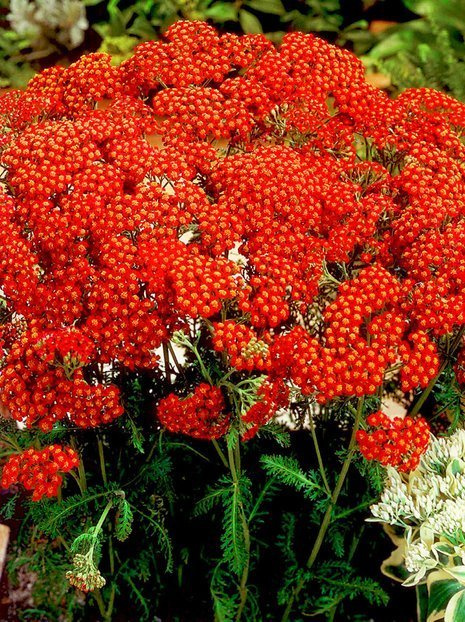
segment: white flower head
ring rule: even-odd
[[[72,49],[80,45],[84,39],[84,34],[89,25],[86,16],[84,3],[80,0],[10,0],[10,12],[7,17],[13,30],[19,34],[28,38],[31,42],[32,47],[36,49],[45,49],[55,42],[68,49]]]
[[[434,568],[450,565],[456,559],[465,560],[465,430],[459,430],[451,436],[439,439],[433,438],[417,469],[409,474],[401,474],[391,467],[387,469],[387,477],[385,487],[379,503],[371,507],[372,519],[391,525],[404,528],[405,545],[404,564],[410,575],[404,584],[413,586],[420,581]]]

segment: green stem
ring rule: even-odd
[[[106,505],[100,517],[98,522],[95,526],[94,534],[94,542],[88,554],[93,557],[94,553],[94,549],[97,542],[98,536],[109,513],[114,504],[113,498]],[[115,589],[113,584],[107,609],[105,607],[102,596],[99,589],[99,593],[101,604],[96,598],[99,610],[102,615],[104,620],[111,620],[111,614],[112,616],[115,597]],[[115,569],[115,562],[113,552],[113,543],[111,534],[110,533],[108,543],[108,550],[110,561],[110,571],[113,576]],[[106,477],[105,482],[106,484]]]
[[[106,617],[106,611],[104,603],[101,592],[100,590],[96,590],[92,592],[92,595],[96,602],[98,606],[99,611],[103,619],[107,618]]]
[[[103,511],[93,533],[94,538],[93,543],[87,554],[88,555],[93,558],[95,545],[96,545],[99,534],[106,518],[109,512],[113,506],[113,501],[108,501],[108,502]],[[109,620],[102,596],[100,590],[96,590],[93,594],[98,606],[100,613],[104,620]]]
[[[105,620],[111,621],[114,606],[116,591],[114,583],[111,588],[111,591],[108,606],[105,613]]]
[[[215,439],[212,439],[212,443],[222,462],[225,467],[227,468],[229,467],[228,462],[224,453],[218,443]]]
[[[309,419],[310,429],[315,450],[319,467],[319,469],[323,482],[325,488],[329,495],[331,495],[331,490],[327,478],[318,441],[316,434],[312,413],[309,411]]]
[[[113,506],[113,500],[110,500],[105,507],[95,528],[93,534],[94,538],[93,543],[87,554],[92,558],[94,554],[94,549],[98,539],[98,535],[100,532],[107,516]],[[95,601],[96,600],[101,614],[104,620],[109,620],[108,611],[105,607],[103,599],[100,590],[94,592]]]
[[[202,375],[207,381],[210,385],[214,385],[213,384],[211,377],[195,345],[192,344],[188,337],[182,334],[178,334],[178,344],[185,347],[191,351],[197,359]]]
[[[96,540],[98,534],[99,534],[107,516],[114,504],[113,500],[109,500],[102,513],[93,533],[94,534]]]
[[[69,471],[69,475],[75,480],[78,486],[81,493],[82,495],[84,492],[84,490],[83,490],[80,477],[77,476],[73,471]]]
[[[349,563],[353,558],[355,553],[365,529],[365,525],[362,525],[360,530],[353,538],[351,546],[347,560]],[[335,618],[339,605],[343,601],[342,597],[332,608],[329,613],[327,622],[333,622]]]
[[[327,531],[331,522],[332,513],[340,494],[348,472],[356,447],[356,434],[359,428],[364,408],[364,397],[360,397],[358,402],[353,429],[349,443],[347,455],[340,472],[334,489],[311,552],[306,564],[307,570],[311,569],[319,553]],[[288,622],[295,601],[298,597],[305,583],[305,575],[302,576],[293,591],[283,615],[281,622]]]
[[[228,460],[232,478],[235,484],[237,484],[238,480],[237,473],[234,460],[234,454],[232,448],[228,447]]]
[[[247,556],[245,565],[243,571],[239,588],[240,596],[240,603],[236,617],[236,621],[238,622],[241,620],[243,611],[246,603],[248,591],[247,584],[250,562],[250,536],[247,524],[244,515],[243,518],[243,522],[245,545]]]
[[[241,473],[241,459],[240,448],[240,444],[239,440],[237,440],[234,449],[235,459],[235,463],[238,475],[242,474]]]
[[[107,485],[107,479],[105,461],[103,443],[100,437],[101,436],[97,436],[97,440],[99,457],[100,467],[102,478],[104,485]]]
[[[79,461],[78,470],[81,491],[84,493],[87,489],[87,482],[85,470],[82,453],[79,457]],[[71,435],[71,439],[70,443],[72,448],[77,452],[77,442],[75,437]]]
[[[167,343],[163,343],[162,346],[164,364],[165,370],[165,374],[167,382],[170,386],[171,382],[171,371],[169,357],[169,352],[168,348]]]
[[[240,499],[240,512],[244,538],[244,544],[246,552],[246,561],[242,573],[239,588],[240,601],[235,620],[238,622],[241,620],[244,608],[247,600],[248,590],[247,585],[250,563],[250,533],[242,501]],[[239,489],[238,471],[240,474],[240,445],[237,441],[234,452],[232,448],[228,447],[228,457],[231,474],[236,489]]]
[[[110,571],[111,575],[113,578],[108,606],[106,612],[106,617],[105,619],[110,621],[112,616],[114,605],[116,590],[114,581],[115,569],[115,559],[113,541],[113,537],[112,533],[109,533],[108,548]]]
[[[170,342],[168,342],[167,345],[168,350],[178,371],[178,372],[182,372],[183,370],[180,365],[177,359],[176,354]]]
[[[113,543],[113,539],[112,535],[110,535],[109,542],[109,552],[110,572],[113,577],[115,570],[115,560]]]
[[[348,516],[356,512],[372,505],[377,501],[377,497],[359,504],[355,507],[349,508],[333,516],[333,520],[339,520]]]

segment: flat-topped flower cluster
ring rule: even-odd
[[[394,100],[365,81],[362,63],[353,55],[309,34],[289,33],[278,48],[261,35],[221,35],[206,23],[180,22],[169,28],[163,40],[142,44],[118,67],[104,54],[89,54],[70,66],[49,68],[31,80],[25,92],[12,92],[0,97],[2,189],[0,196],[0,284],[5,308],[0,333],[3,361],[0,377],[0,400],[13,418],[48,432],[58,420],[85,428],[109,423],[124,414],[119,378],[129,369],[157,373],[161,346],[169,347],[174,331],[200,334],[200,345],[216,363],[197,385],[161,394],[160,420],[174,431],[215,439],[238,421],[243,438],[248,438],[297,392],[320,403],[381,392],[385,376],[395,374],[404,393],[425,386],[437,375],[442,361],[437,341],[465,323],[465,105],[430,89],[409,89]],[[248,396],[247,408],[238,408],[234,388],[255,386],[255,400]],[[165,368],[176,372],[173,359]],[[254,379],[263,376],[260,391]]]

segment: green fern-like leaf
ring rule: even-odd
[[[173,553],[171,540],[163,521],[156,515],[150,515],[149,511],[144,511],[139,507],[131,506],[132,514],[137,514],[144,520],[142,521],[146,527],[148,532],[155,536],[161,553],[166,561],[166,572],[173,572]]]
[[[409,23],[415,27],[400,26],[375,47],[369,55],[379,70],[390,76],[392,84],[400,90],[408,88],[427,87],[448,92],[461,101],[465,99],[465,81],[464,77],[465,61],[465,42],[462,34],[455,27],[440,20],[438,14],[426,15],[423,19]],[[465,32],[465,19],[462,18],[462,27]],[[383,50],[390,50],[390,55],[383,54]],[[389,41],[393,41],[394,47],[389,48]],[[398,49],[394,46],[397,41]]]
[[[120,498],[118,502],[116,519],[115,526],[115,534],[116,538],[120,541],[124,541],[128,538],[132,531],[133,513],[130,505],[125,498]]]
[[[10,497],[0,508],[0,516],[5,519],[8,520],[14,516],[19,495],[16,494]]]
[[[152,608],[153,612],[153,599],[146,597],[143,583],[148,583],[149,585],[155,569],[154,562],[154,557],[150,548],[146,548],[139,553],[125,560],[119,569],[118,574],[122,582],[127,585],[127,592],[129,598],[139,610],[140,614],[139,619],[143,622],[152,622],[153,618],[150,614]]]
[[[333,551],[335,556],[339,558],[343,558],[345,553],[345,549],[344,542],[345,544],[344,531],[341,529],[339,529],[339,525],[337,523],[333,523],[329,529],[327,535],[328,541]]]
[[[234,589],[234,578],[223,566],[221,562],[215,567],[213,572],[210,587],[213,604],[215,622],[232,622],[236,619],[236,615],[239,599],[237,589]]]
[[[223,531],[221,539],[221,546],[223,554],[223,561],[236,575],[240,575],[247,561],[247,554],[244,528],[245,514],[246,510],[250,505],[250,494],[251,482],[247,477],[241,476],[236,484],[232,479],[228,495],[223,496],[224,515],[223,516]]]
[[[462,392],[457,382],[454,369],[451,365],[448,365],[435,385],[433,392],[434,397],[437,404],[436,417],[446,412],[450,420],[450,425],[448,428],[448,434],[452,434],[455,430],[463,424],[465,420],[465,415],[464,400]]]
[[[172,458],[166,453],[162,452],[157,454],[144,466],[141,475],[141,481],[156,485],[158,494],[170,501],[173,501],[175,496],[173,487],[172,478],[173,465]]]
[[[352,600],[356,598],[364,598],[370,605],[385,606],[389,600],[387,594],[375,580],[358,576],[350,563],[341,561],[323,562],[309,577],[310,581],[318,587],[318,593],[314,590],[308,590],[308,595],[304,605],[309,614],[313,616],[326,614],[346,599]]]
[[[95,545],[96,540],[96,536],[93,532],[93,528],[90,528],[89,530],[81,534],[75,538],[71,545],[70,550],[72,554],[80,553],[82,554],[88,551],[91,547]]]
[[[308,499],[315,500],[323,496],[327,498],[327,492],[321,484],[319,474],[314,471],[304,472],[295,458],[277,455],[267,455],[262,457],[261,462],[267,474],[277,479],[284,484],[292,487],[298,491],[302,492]]]
[[[100,488],[90,488],[81,495],[73,495],[64,500],[58,502],[54,500],[47,500],[31,503],[29,507],[29,516],[39,532],[43,532],[53,538],[58,537],[61,533],[62,529],[66,529],[67,524],[72,516],[75,520],[86,512],[88,506],[98,500],[100,504],[103,499],[108,498],[113,494],[112,491]]]
[[[278,484],[274,478],[270,478],[265,484],[258,495],[248,516],[248,521],[251,525],[253,522],[255,526],[262,524],[268,520],[268,512],[262,508],[264,503],[270,499],[276,494],[278,493],[279,488]]]
[[[223,502],[225,498],[229,495],[231,487],[231,479],[225,476],[220,478],[216,486],[210,488],[205,496],[199,501],[197,503],[194,509],[194,516],[204,515],[210,512],[214,507]]]
[[[281,447],[286,448],[290,446],[290,435],[289,430],[285,427],[281,425],[271,422],[261,428],[258,434],[259,437],[270,438],[276,441]]]
[[[294,572],[298,566],[297,558],[295,554],[295,535],[297,520],[296,514],[286,513],[281,517],[282,526],[282,530],[278,535],[276,544],[284,558],[286,569],[290,568]]]

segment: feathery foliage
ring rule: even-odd
[[[295,458],[279,455],[266,455],[261,458],[262,465],[268,475],[274,477],[282,483],[291,487],[303,493],[305,497],[314,500],[322,496],[327,496],[327,493],[321,483],[321,477],[317,471],[310,471],[306,473],[302,470],[298,462]]]

